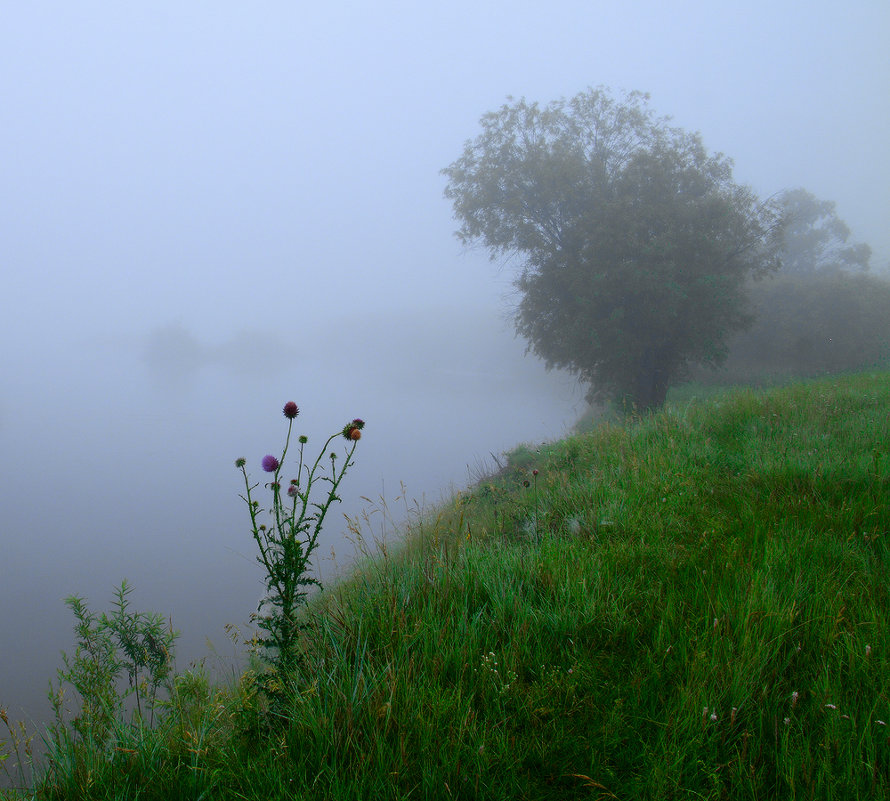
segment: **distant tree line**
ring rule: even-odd
[[[866,244],[849,242],[850,229],[836,214],[834,203],[819,199],[800,187],[783,193],[779,200],[783,213],[783,232],[779,271],[762,281],[751,281],[748,288],[749,307],[753,318],[752,325],[731,337],[727,358],[721,370],[695,371],[695,378],[708,381],[754,382],[792,376],[804,377],[890,365],[890,280],[870,274],[871,248]]]

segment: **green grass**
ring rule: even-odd
[[[890,795],[890,376],[882,372],[759,391],[735,391],[700,401],[686,396],[658,415],[599,428],[546,446],[518,449],[500,471],[431,513],[413,516],[401,546],[361,565],[349,579],[324,591],[307,610],[304,665],[283,715],[272,716],[247,675],[235,688],[213,688],[198,673],[181,676],[168,713],[153,731],[121,725],[115,742],[101,750],[73,740],[54,750],[33,795],[42,799],[448,799],[875,799]]]

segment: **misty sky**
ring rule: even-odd
[[[477,133],[479,117],[511,95],[545,102],[596,85],[649,91],[654,109],[703,134],[706,145],[734,157],[737,177],[765,195],[800,184],[821,198],[835,200],[854,237],[871,243],[881,264],[890,257],[890,101],[890,6],[885,2],[552,2],[467,2],[431,3],[155,2],[147,3],[3,2],[0,29],[3,328],[6,347],[92,333],[136,332],[174,320],[208,336],[233,327],[279,330],[299,339],[300,322],[356,310],[499,301],[510,280],[459,252],[439,170],[459,155],[463,142]]]
[[[216,629],[256,601],[256,575],[236,578],[253,559],[238,503],[234,457],[257,459],[279,445],[281,404],[292,397],[303,407],[307,429],[319,438],[357,414],[369,420],[353,491],[372,495],[403,480],[420,494],[447,490],[479,457],[525,440],[561,435],[581,410],[578,391],[567,378],[545,374],[508,330],[512,271],[458,245],[440,170],[458,157],[482,115],[512,96],[545,102],[596,86],[651,92],[651,106],[735,160],[735,178],[766,196],[797,185],[836,204],[854,239],[871,244],[875,269],[890,262],[890,4],[885,0],[838,2],[463,2],[107,2],[0,2],[0,604],[0,704],[23,687],[14,671],[38,677],[41,694],[71,625],[59,598],[78,591],[102,601],[124,575],[143,588],[149,607],[176,614],[179,627],[200,629],[189,588],[201,586]],[[6,642],[28,642],[14,667]]]

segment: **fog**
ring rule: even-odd
[[[261,456],[280,449],[287,426],[280,409],[288,399],[301,405],[297,428],[315,444],[357,415],[368,421],[353,470],[341,486],[344,502],[325,526],[322,579],[348,565],[352,550],[341,513],[357,514],[380,495],[393,502],[405,484],[409,504],[428,505],[467,483],[494,452],[563,435],[583,410],[583,389],[565,374],[547,373],[513,336],[509,320],[515,264],[491,264],[484,253],[460,248],[440,172],[478,131],[478,118],[512,96],[545,102],[598,85],[651,92],[651,105],[735,160],[735,177],[766,196],[797,185],[836,203],[855,240],[871,244],[877,268],[890,261],[890,103],[890,7],[882,0],[839,6],[828,2],[671,3],[515,2],[259,4],[157,1],[149,4],[5,2],[0,20],[0,333],[0,704],[38,721],[46,716],[45,690],[63,650],[73,650],[72,619],[61,599],[76,592],[103,610],[122,577],[133,583],[135,607],[170,615],[181,633],[179,667],[217,648],[223,671],[233,656],[222,626],[245,623],[262,590],[233,459],[243,455],[256,477]]]

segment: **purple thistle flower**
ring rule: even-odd
[[[271,455],[267,455],[263,457],[262,462],[261,462],[263,470],[270,473],[274,472],[278,469],[279,465],[279,461],[275,456]]]
[[[288,401],[283,408],[283,413],[286,418],[290,419],[294,419],[299,413],[299,409],[296,403],[292,401]]]

